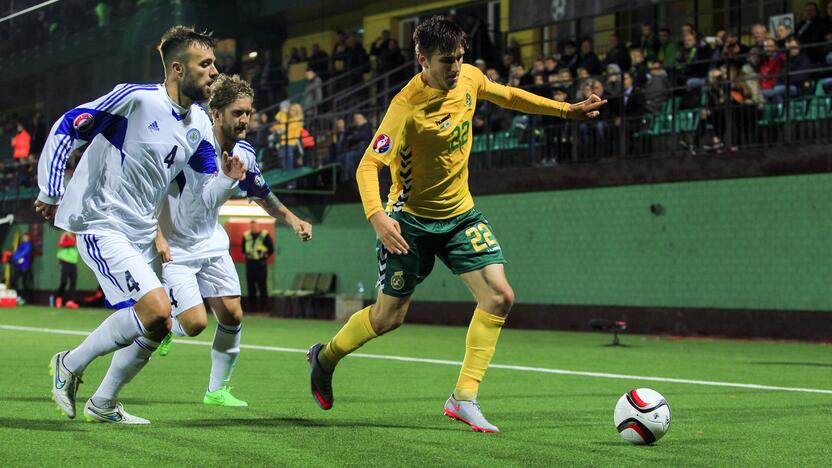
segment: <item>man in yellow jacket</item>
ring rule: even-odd
[[[242,250],[246,260],[246,275],[249,301],[254,308],[267,307],[268,303],[267,278],[268,274],[267,267],[267,260],[274,252],[274,244],[268,232],[259,228],[258,222],[253,219],[250,223],[250,229],[243,234]]]

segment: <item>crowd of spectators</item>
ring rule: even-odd
[[[41,44],[49,40],[62,38],[70,34],[97,28],[108,28],[114,21],[132,16],[138,9],[155,4],[159,0],[64,0],[39,9],[31,14],[23,15],[0,24],[0,54],[24,50],[29,47]],[[34,1],[24,2],[17,1],[13,2],[1,2],[0,6],[13,7],[18,11],[28,6],[32,6],[42,2]],[[0,16],[5,12],[0,7]]]

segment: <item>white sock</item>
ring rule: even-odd
[[[172,321],[172,325],[171,332],[175,335],[180,337],[184,337],[188,336],[187,334],[182,327],[179,321],[174,317]]]
[[[115,352],[110,366],[102,382],[92,397],[93,404],[100,408],[110,408],[115,406],[118,400],[118,395],[121,389],[135,377],[145,366],[149,362],[151,355],[160,344],[145,337],[139,337],[130,345]]]
[[[240,346],[241,324],[235,327],[223,325],[218,322],[212,347],[212,365],[208,389],[209,392],[213,392],[224,386],[227,386],[236,363],[240,350]]]
[[[147,331],[139,319],[135,311],[132,307],[120,309],[112,314],[106,319],[77,347],[69,352],[63,360],[65,368],[76,375],[82,374],[87,365],[98,357],[129,345],[138,337],[145,335]]]

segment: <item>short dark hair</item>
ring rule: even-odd
[[[214,49],[217,43],[217,39],[213,37],[213,33],[208,31],[197,32],[193,26],[186,26],[178,25],[172,27],[162,35],[159,47],[158,48],[162,57],[165,67],[169,66],[172,60],[181,59],[184,53],[190,45],[198,45],[205,48]]]
[[[429,57],[437,52],[445,54],[455,54],[460,46],[466,49],[468,48],[468,40],[462,28],[456,23],[442,16],[433,16],[417,26],[413,34],[413,39],[417,52]]]
[[[246,97],[253,99],[254,93],[252,87],[244,80],[237,75],[226,75],[222,74],[217,78],[212,87],[212,91],[209,106],[211,109],[221,111],[229,105],[238,99]]]

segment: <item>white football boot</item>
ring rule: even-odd
[[[444,414],[449,417],[463,422],[469,425],[474,431],[485,432],[500,432],[499,428],[488,422],[482,413],[480,406],[476,400],[456,400],[453,393],[446,402],[444,408]]]

